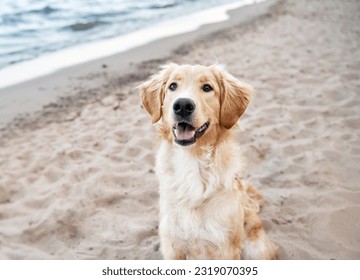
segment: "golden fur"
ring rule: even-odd
[[[253,89],[248,85],[239,81],[218,65],[208,66],[198,66],[169,64],[143,84],[139,86],[142,103],[156,125],[162,139],[156,162],[156,170],[160,183],[160,224],[159,229],[162,253],[165,259],[274,259],[276,255],[276,247],[268,238],[258,215],[263,197],[248,183],[240,179],[243,165],[238,147],[233,138],[233,128],[248,105]],[[185,105],[177,105],[181,100]]]

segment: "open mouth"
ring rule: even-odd
[[[207,122],[197,129],[190,124],[186,122],[179,122],[173,127],[173,131],[175,138],[175,142],[178,144],[183,146],[187,146],[195,143],[197,138],[199,138],[205,133],[209,126],[209,122]]]

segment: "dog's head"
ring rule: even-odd
[[[178,144],[184,146],[192,145],[209,136],[216,137],[216,131],[227,130],[234,126],[247,107],[253,89],[248,85],[239,81],[227,72],[226,72],[222,66],[214,65],[208,67],[197,65],[193,66],[189,65],[184,65],[170,64],[163,67],[161,71],[139,86],[142,103],[144,107],[152,117],[152,123],[158,122],[163,134],[169,141],[173,141]]]

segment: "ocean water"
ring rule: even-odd
[[[159,38],[194,30],[203,24],[220,21],[227,19],[226,11],[230,9],[253,3],[253,0],[155,0],[149,1],[139,0],[16,0],[0,0],[0,87],[6,86],[38,76],[78,63],[123,51]]]

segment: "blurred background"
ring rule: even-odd
[[[234,2],[243,2],[232,0],[154,0],[150,1],[142,0],[65,0],[61,1],[55,0],[1,0],[0,7],[0,69],[19,62],[33,59],[47,53],[73,46],[119,36],[153,25],[162,21],[191,14],[211,7]]]

